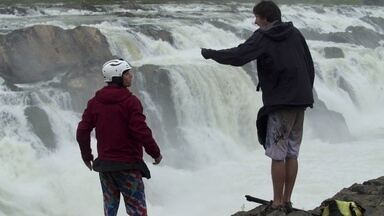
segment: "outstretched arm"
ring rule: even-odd
[[[263,50],[261,41],[262,37],[259,31],[255,31],[253,35],[244,42],[236,47],[221,50],[205,49],[203,48],[201,51],[202,56],[206,59],[212,59],[219,63],[224,64],[235,66],[241,66],[253,60],[254,60],[262,54]]]

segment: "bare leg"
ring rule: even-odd
[[[273,206],[275,207],[283,204],[283,193],[285,178],[286,173],[285,175],[286,170],[285,163],[284,161],[272,160],[271,170],[273,186],[274,196],[273,202]]]
[[[283,201],[286,202],[290,202],[291,200],[291,195],[294,187],[297,174],[298,170],[298,162],[296,158],[292,158],[288,159],[288,157],[285,162],[285,172],[286,170],[285,183],[284,194]]]

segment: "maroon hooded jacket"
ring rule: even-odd
[[[80,147],[82,157],[85,162],[93,160],[93,156],[91,152],[90,139],[90,132],[95,128],[97,143],[98,159],[102,160],[123,162],[130,163],[143,162],[143,147],[150,156],[155,159],[160,156],[160,149],[153,138],[152,133],[145,121],[146,117],[143,113],[143,108],[138,98],[131,93],[128,89],[115,86],[107,86],[97,91],[95,96],[87,102],[88,104],[78,125],[76,137]]]

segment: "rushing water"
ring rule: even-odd
[[[106,12],[93,12],[41,6],[27,9],[26,14],[0,15],[0,28],[3,33],[35,24],[50,24],[69,29],[79,25],[98,27],[107,38],[112,53],[130,60],[135,67],[151,64],[168,72],[170,101],[165,101],[168,106],[160,106],[149,89],[139,88],[138,92],[143,102],[151,126],[164,154],[164,162],[159,166],[152,166],[147,157],[153,178],[145,183],[150,215],[163,216],[229,215],[243,209],[251,209],[254,205],[243,200],[246,193],[267,199],[272,199],[269,159],[265,157],[261,146],[257,144],[255,124],[257,111],[261,105],[261,94],[257,93],[251,77],[244,69],[220,65],[212,61],[204,60],[199,53],[201,47],[224,48],[235,46],[256,29],[251,12],[251,4],[200,5],[196,4],[164,4],[160,5],[145,5],[143,9],[135,10],[122,9],[117,6],[105,6]],[[0,215],[102,215],[102,198],[97,174],[88,171],[82,163],[74,135],[81,114],[72,111],[69,95],[44,83],[17,85],[22,91],[13,91],[7,88],[0,79]],[[342,114],[355,140],[347,143],[327,143],[311,136],[314,129],[307,126],[300,157],[300,169],[293,197],[295,206],[310,209],[316,207],[320,202],[353,183],[384,175],[383,161],[384,157],[384,47],[380,46],[374,49],[352,44],[307,40],[317,68],[315,88],[319,97],[329,108]],[[297,27],[312,30],[319,33],[342,32],[349,26],[363,26],[379,33],[384,33],[383,29],[364,21],[363,17],[384,17],[384,9],[379,7],[327,7],[299,5],[288,6],[282,5],[284,20],[292,20]],[[47,114],[55,136],[56,148],[54,152],[47,151],[28,123],[24,110],[31,105],[37,106]],[[144,26],[164,30],[172,35],[172,41],[157,39],[141,32]],[[345,58],[325,59],[323,47],[338,47],[344,52]],[[146,78],[137,71],[135,82],[144,83]],[[172,117],[163,113],[170,106],[174,112]],[[114,13],[128,13],[135,15],[131,17],[121,17]],[[171,118],[176,129],[166,128]],[[118,215],[124,215],[122,204]],[[340,79],[349,87],[340,86]],[[49,82],[61,82],[59,77]]]

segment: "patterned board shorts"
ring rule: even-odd
[[[119,206],[120,198],[120,194],[122,194],[124,199],[127,214],[131,216],[147,216],[146,202],[145,200],[144,185],[142,180],[142,176],[140,171],[132,170],[123,170],[125,171],[103,172],[99,173],[103,193],[104,205],[104,216],[116,216]]]
[[[297,158],[299,154],[300,145],[302,140],[303,130],[304,113],[304,109],[297,108],[299,109],[294,109],[280,110],[269,114],[268,119],[267,131],[265,144],[266,148],[265,154],[269,157],[274,160],[284,160],[288,158]]]

